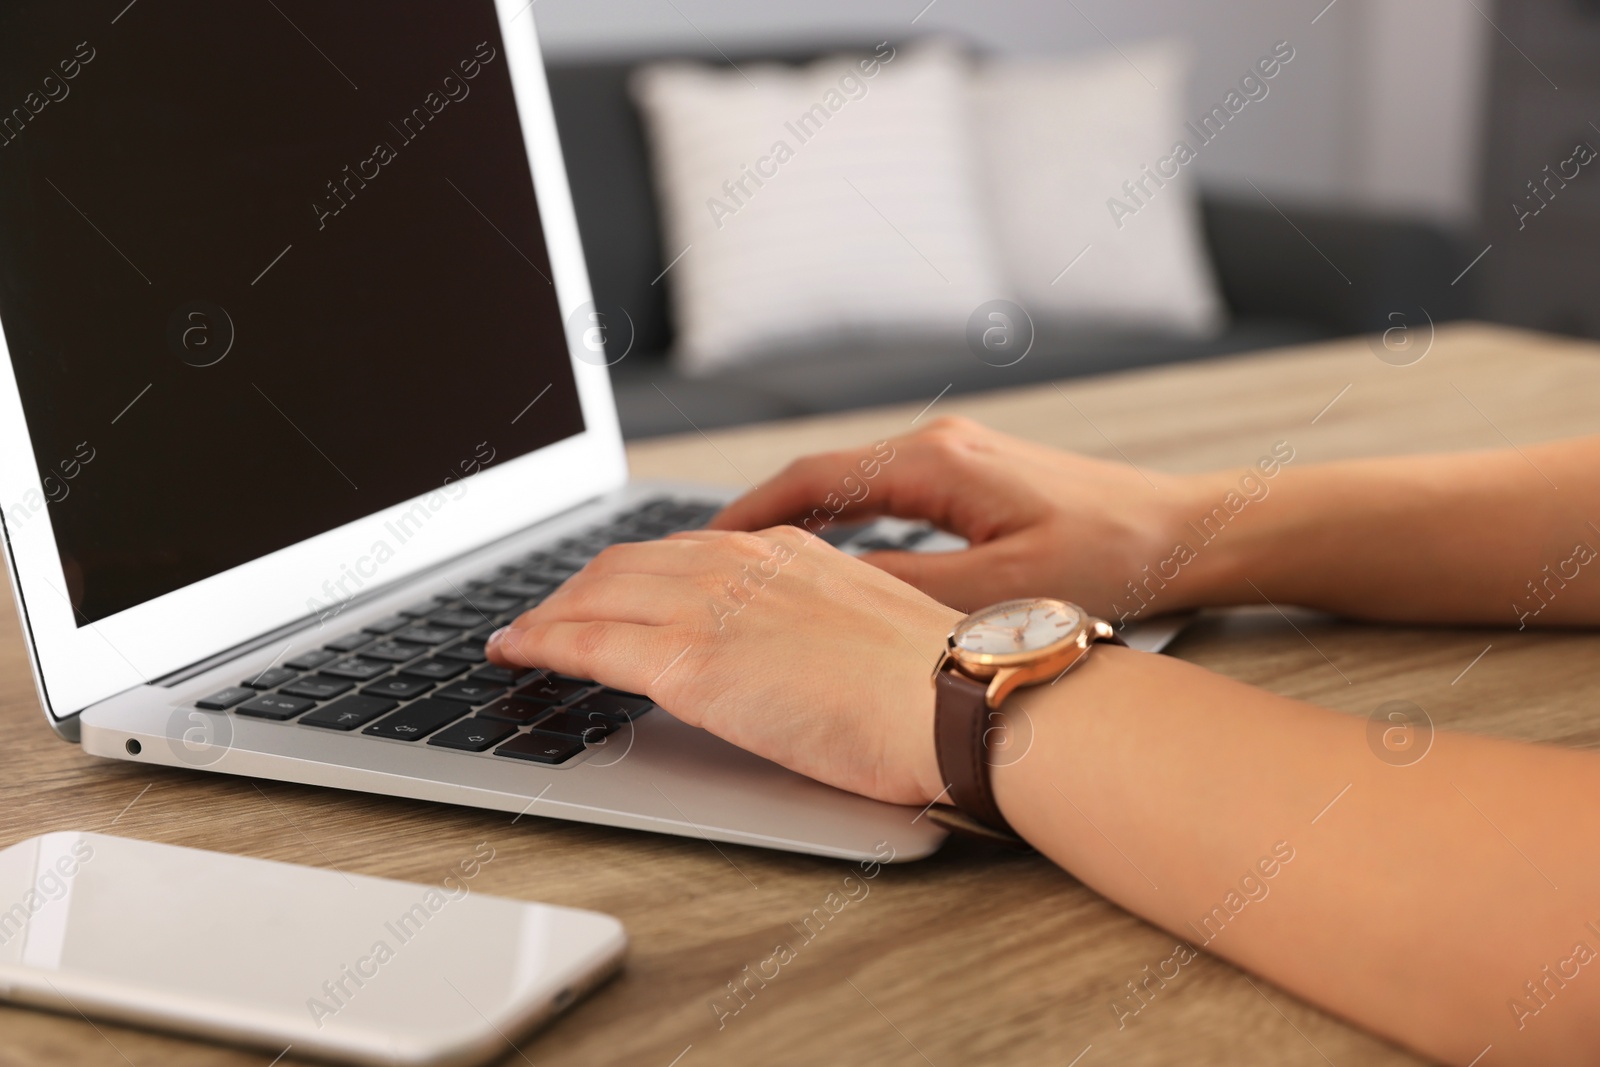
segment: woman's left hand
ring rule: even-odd
[[[697,531],[609,547],[541,604],[489,639],[488,654],[494,663],[545,668],[651,697],[664,711],[800,773],[844,789],[894,803],[927,805],[943,791],[933,745],[934,692],[928,678],[950,628],[962,615],[872,565],[846,555],[801,529],[786,525],[752,533]]]

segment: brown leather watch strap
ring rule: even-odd
[[[952,828],[1017,843],[1023,843],[1001,811],[993,794],[987,732],[997,726],[987,702],[988,683],[968,676],[949,664],[936,673],[935,738],[937,760],[954,813],[947,812],[939,821]],[[1102,624],[1096,623],[1100,633],[1091,640],[1125,646],[1125,642]],[[1067,670],[1083,662],[1080,656]]]
[[[986,697],[987,683],[971,678],[952,667],[938,672],[936,680],[935,740],[937,760],[952,805],[989,828],[1013,838],[1017,837],[994,800],[984,735],[991,725]]]

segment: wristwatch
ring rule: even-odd
[[[929,815],[950,829],[1020,844],[1020,840],[999,810],[991,787],[990,768],[1004,761],[1007,755],[996,750],[1005,745],[999,710],[1016,689],[1053,681],[1083,661],[1096,641],[1124,644],[1108,622],[1095,618],[1076,604],[1050,598],[1006,600],[967,616],[948,633],[944,652],[932,674],[936,692],[935,733],[936,755],[950,804],[934,804]]]

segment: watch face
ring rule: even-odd
[[[958,626],[953,636],[955,649],[974,654],[1005,655],[1033,652],[1049,647],[1071,636],[1081,623],[1083,615],[1072,605],[1059,600],[1041,598],[1002,602],[969,617]]]

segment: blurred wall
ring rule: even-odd
[[[1348,204],[1429,217],[1457,227],[1474,224],[1485,89],[1493,7],[1490,0],[1213,0],[1148,0],[1135,4],[1106,0],[718,0],[536,0],[532,9],[548,57],[569,58],[672,52],[699,54],[844,41],[902,40],[921,32],[949,32],[971,39],[987,50],[1015,54],[1070,53],[1156,36],[1182,37],[1195,48],[1197,67],[1187,91],[1193,113],[1208,110],[1276,41],[1288,40],[1297,51],[1293,63],[1271,84],[1271,93],[1198,160],[1197,170],[1209,185],[1255,195],[1246,178],[1268,195],[1293,203]]]

